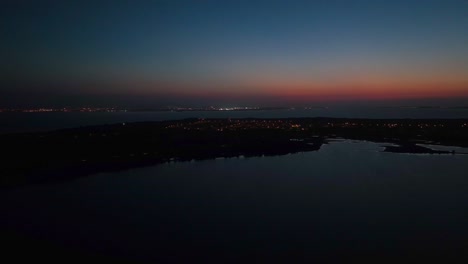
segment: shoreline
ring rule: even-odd
[[[169,161],[184,161],[223,158],[285,155],[294,153],[320,150],[321,146],[337,139],[354,140],[362,140],[385,144],[395,144],[386,146],[382,152],[420,154],[468,154],[453,150],[437,150],[417,144],[431,144],[458,147],[468,147],[468,119],[434,119],[430,120],[404,119],[355,119],[333,118],[290,118],[268,119],[249,118],[243,119],[192,119],[150,122],[127,123],[66,129],[44,132],[0,135],[0,142],[4,161],[0,167],[0,188],[11,187],[33,183],[66,180],[101,172],[122,170],[154,165]]]

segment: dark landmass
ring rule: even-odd
[[[396,146],[385,146],[384,152],[403,153],[424,154],[455,154],[455,151],[449,151],[435,150],[425,147],[410,143],[406,143]]]
[[[211,106],[209,107],[174,107],[152,108],[126,108],[104,107],[90,107],[68,108],[27,108],[23,109],[5,108],[6,109],[0,108],[0,113],[38,113],[61,112],[66,112],[64,113],[73,112],[183,112],[226,111],[262,111],[285,110],[301,110],[320,109],[325,107],[317,107],[319,106],[311,107],[282,107],[278,106],[264,107],[252,106],[254,107],[215,107]]]
[[[28,183],[64,180],[98,172],[111,171],[150,165],[171,161],[184,161],[210,159],[220,157],[233,158],[241,156],[281,155],[309,151],[316,151],[331,138],[340,138],[390,143],[398,145],[385,147],[385,152],[445,154],[457,152],[432,150],[415,144],[424,143],[468,147],[468,119],[420,119],[381,119],[297,118],[286,119],[189,119],[174,121],[148,122],[95,126],[36,133],[9,134],[0,136],[2,159],[0,167],[0,186],[11,186]]]

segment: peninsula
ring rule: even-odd
[[[39,182],[63,180],[99,172],[118,170],[173,161],[184,161],[210,159],[221,157],[276,155],[309,151],[316,151],[330,139],[339,138],[387,143],[393,143],[383,149],[387,152],[443,154],[457,154],[457,151],[444,151],[434,150],[417,144],[432,144],[468,147],[468,119],[365,119],[319,118],[251,119],[192,119],[172,121],[125,123],[67,129],[47,132],[0,135],[2,159],[0,170],[0,186],[4,187]]]

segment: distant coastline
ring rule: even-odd
[[[175,106],[173,107],[139,108],[104,107],[61,107],[57,108],[51,107],[25,108],[0,108],[0,114],[3,113],[100,113],[105,112],[109,113],[128,112],[208,112],[251,111],[286,111],[305,110],[328,109],[332,109],[327,106],[289,106],[285,107],[281,106],[238,106],[216,107],[212,106],[204,107],[179,107]],[[423,106],[369,106],[369,108],[382,109],[419,109],[423,110],[425,109],[438,110],[436,109],[445,110],[468,110],[468,106]]]
[[[270,107],[248,106],[220,107],[215,107],[211,106],[209,107],[173,107],[151,108],[126,108],[104,107],[88,107],[68,108],[70,107],[62,108],[49,108],[45,107],[37,108],[6,108],[0,109],[0,113],[37,113],[60,112],[66,113],[69,112],[185,112],[218,111],[261,111],[284,110],[301,110],[322,109],[326,109],[327,107],[316,106],[298,107],[286,107],[274,106]]]

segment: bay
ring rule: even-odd
[[[384,256],[388,259],[401,259],[406,256],[430,257],[437,256],[456,257],[462,255],[468,243],[468,229],[466,222],[468,215],[468,155],[411,155],[380,152],[383,145],[370,142],[344,140],[324,145],[320,151],[292,154],[283,156],[221,159],[192,162],[173,162],[155,166],[111,173],[103,173],[60,183],[34,185],[0,192],[1,226],[22,235],[85,252],[89,252],[137,261],[162,262],[197,260],[230,263],[248,260],[271,261],[309,261],[338,258]]]

